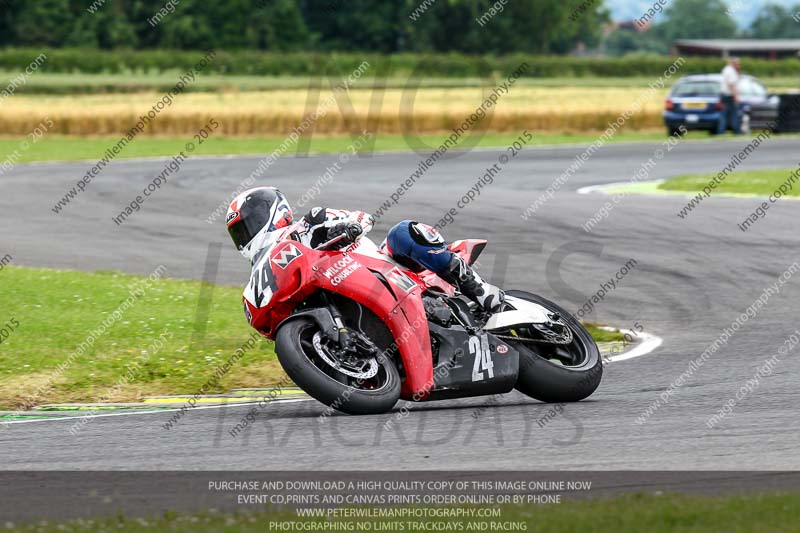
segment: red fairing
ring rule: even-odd
[[[452,242],[448,247],[448,249],[462,257],[468,264],[472,265],[488,243],[488,241],[483,239],[465,239]]]
[[[433,385],[432,355],[427,320],[421,298],[424,285],[420,278],[384,260],[354,252],[348,254],[313,250],[296,241],[283,241],[270,250],[269,270],[266,277],[261,273],[260,285],[275,289],[270,298],[261,302],[261,308],[245,297],[245,311],[252,326],[273,340],[278,325],[291,314],[295,307],[320,289],[340,294],[367,307],[386,323],[395,340],[406,373],[401,395],[405,399],[422,400]],[[381,275],[390,286],[391,290],[377,277],[376,273]]]
[[[453,287],[428,270],[415,274],[385,260],[353,251],[349,253],[313,250],[296,241],[288,240],[278,244],[271,250],[266,272],[256,272],[253,278],[268,296],[260,299],[260,306],[244,297],[245,312],[252,326],[273,340],[278,326],[301,303],[320,289],[340,294],[367,307],[385,323],[393,336],[405,370],[405,378],[402,385],[402,399],[417,401],[425,398],[433,384],[433,365],[429,331],[421,295],[426,287],[434,287],[450,295],[454,294]],[[488,241],[471,239],[453,242],[448,248],[472,265]],[[389,289],[379,276],[389,284]]]

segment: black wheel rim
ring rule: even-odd
[[[547,309],[551,315],[552,320],[550,325],[542,327],[524,326],[511,328],[503,334],[503,340],[509,341],[518,346],[522,346],[529,351],[553,364],[567,368],[576,369],[582,367],[588,360],[589,350],[569,319],[563,316],[559,311],[551,309],[539,301],[535,303]],[[565,339],[569,337],[569,342],[553,342],[553,338]],[[569,329],[569,335],[562,335],[561,327]],[[556,335],[548,335],[546,331],[549,327]]]
[[[378,357],[378,363],[377,373],[372,377],[366,379],[349,376],[333,367],[319,355],[313,341],[314,335],[318,333],[319,329],[308,325],[299,332],[299,343],[304,356],[314,367],[329,378],[349,388],[363,392],[377,391],[389,386],[390,378],[385,366],[391,362],[382,361]]]

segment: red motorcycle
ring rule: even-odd
[[[567,311],[540,296],[522,291],[507,290],[503,311],[488,315],[480,306],[461,297],[451,285],[429,271],[411,272],[385,255],[366,236],[344,251],[329,249],[340,237],[312,249],[292,240],[280,242],[255,258],[252,278],[244,293],[245,311],[251,323],[266,324],[261,333],[275,340],[275,349],[281,365],[292,380],[307,393],[327,406],[352,414],[372,414],[390,411],[398,400],[425,401],[505,393],[515,389],[543,402],[571,402],[585,399],[597,389],[602,375],[602,363],[598,348],[586,329]],[[471,239],[452,242],[448,248],[472,265],[488,241]]]

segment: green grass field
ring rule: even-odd
[[[16,92],[35,94],[126,93],[150,90],[166,91],[173,87],[176,80],[183,72],[174,70],[155,73],[98,74],[38,73],[27,78],[26,84],[19,87]],[[186,89],[192,92],[252,91],[292,89],[305,89],[318,80],[305,76],[254,76],[204,74]],[[645,88],[654,81],[652,77],[644,76],[629,77],[572,77],[522,78],[517,82],[520,86],[541,87],[632,87]],[[430,88],[495,86],[498,80],[474,77],[458,78],[443,78],[429,77],[413,80],[403,77],[391,77],[378,81],[388,88],[423,87]],[[797,79],[790,77],[774,77],[760,79],[772,91],[779,91],[798,87]],[[20,72],[0,71],[0,86],[5,86]],[[365,75],[359,82],[359,86],[370,87],[375,86],[375,79]],[[322,79],[323,84],[329,83],[327,79]]]
[[[714,189],[714,193],[743,194],[759,196],[768,196],[776,190],[795,173],[794,182],[791,189],[785,194],[789,196],[800,196],[800,169],[796,168],[772,169],[752,171],[739,171],[730,175]],[[660,184],[658,188],[662,190],[675,191],[700,192],[716,174],[694,174],[672,178]]]
[[[500,518],[475,520],[505,524],[525,524],[527,528],[513,531],[573,533],[601,532],[620,533],[691,533],[712,532],[743,533],[761,532],[766,533],[796,531],[800,515],[800,493],[770,493],[762,494],[708,497],[666,494],[654,495],[635,494],[601,499],[570,501],[544,506],[502,506]],[[122,517],[46,524],[54,531],[79,532],[115,531],[121,533],[144,531],[169,531],[179,533],[209,533],[260,532],[269,531],[270,521],[302,524],[310,531],[357,531],[358,520],[334,519],[330,522],[319,519],[298,518],[289,512],[264,511],[251,513],[231,513],[209,512],[190,515],[169,513],[159,517],[129,519]],[[466,519],[425,518],[432,531],[469,531]],[[43,531],[41,523],[17,526],[19,531]],[[352,524],[352,529],[323,529],[326,522],[329,526]],[[447,524],[462,524],[462,529],[444,529]],[[420,531],[406,526],[405,531]],[[502,530],[488,528],[484,531]],[[318,529],[312,529],[314,523]]]
[[[21,146],[22,138],[0,138],[0,163],[7,160],[17,162],[95,160],[102,156],[105,151],[116,142],[116,138],[96,137],[46,136],[25,150]],[[270,154],[284,141],[286,137],[211,137],[196,149],[193,156]],[[126,146],[117,158],[171,157],[183,150],[188,138],[157,138],[141,137]],[[592,142],[600,136],[598,132],[576,133],[534,133],[533,146]],[[353,141],[350,137],[335,137],[313,136],[308,153],[335,153],[346,152]],[[377,136],[374,151],[406,151],[411,149],[407,140],[402,136]],[[665,132],[658,131],[619,133],[613,138],[613,142],[638,142],[664,140]],[[504,147],[517,140],[519,134],[486,133],[480,140],[478,147]],[[420,140],[432,150],[447,138],[446,134],[422,135],[412,146],[417,146]],[[697,140],[708,139],[707,135],[700,133],[692,133],[686,137]],[[297,152],[297,144],[285,155],[290,156]]]
[[[109,271],[90,273],[5,266],[0,273],[0,300],[3,304],[0,323],[9,333],[0,344],[0,410],[33,404],[101,401],[133,401],[144,395],[189,394],[197,392],[249,337],[251,330],[243,315],[240,288],[213,286],[205,339],[193,338],[202,282],[168,279],[169,273],[145,286],[144,294],[115,319],[113,313],[146,278]],[[235,388],[268,386],[280,382],[284,375],[275,356],[271,342],[263,340],[240,358],[212,392],[224,392]],[[107,327],[82,354],[71,356],[105,321]],[[603,341],[622,339],[618,334],[591,328],[591,332]],[[61,373],[55,371],[64,361],[71,361]]]
[[[36,404],[78,401],[130,401],[147,394],[195,393],[251,334],[242,311],[240,289],[215,285],[204,342],[191,343],[201,282],[163,279],[157,281],[80,356],[74,358],[61,374],[52,372],[95,330],[129,297],[129,289],[146,278],[114,272],[87,273],[6,266],[1,273],[0,299],[3,303],[1,320],[4,324],[13,319],[19,324],[0,345],[0,406],[6,408],[27,405],[30,394],[45,386],[43,394],[35,400]],[[282,373],[275,358],[271,343],[261,340],[255,349],[248,351],[222,380],[216,392],[222,392],[235,387],[277,382]],[[126,365],[137,363],[133,379],[118,390],[111,390],[126,372]],[[161,337],[165,345],[159,350],[150,348]]]

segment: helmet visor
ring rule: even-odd
[[[263,210],[255,210],[246,217],[240,217],[240,220],[228,227],[228,231],[234,243],[238,250],[242,250],[264,227],[267,223],[270,216],[270,212]]]

